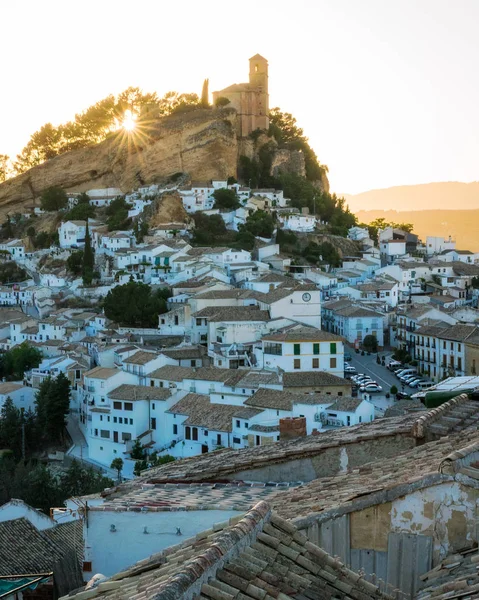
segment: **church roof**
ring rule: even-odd
[[[267,59],[259,54],[256,54],[249,59],[250,61],[255,60],[259,60],[259,59],[264,61],[267,62]]]

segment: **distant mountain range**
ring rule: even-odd
[[[374,210],[418,211],[431,209],[444,210],[453,209],[458,210],[479,209],[479,182],[464,183],[458,182],[440,182],[426,184],[397,186],[389,188],[372,190],[353,195],[349,194],[343,194],[352,212]]]
[[[479,208],[475,210],[412,210],[408,211],[384,210],[366,210],[354,211],[360,223],[368,223],[377,218],[384,218],[388,221],[413,223],[415,232],[425,243],[427,235],[434,236],[451,237],[456,240],[457,249],[479,251]],[[458,206],[457,201],[451,201],[452,206]]]

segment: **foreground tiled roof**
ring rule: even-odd
[[[92,505],[88,510],[99,511],[116,511],[120,510],[136,512],[140,509],[145,512],[150,512],[208,510],[228,510],[246,511],[262,500],[266,500],[280,489],[288,489],[298,483],[281,483],[276,485],[252,484],[241,482],[216,483],[208,484],[185,484],[181,483],[151,484],[141,483],[137,485],[135,481],[123,492],[123,486],[119,486],[116,492],[108,496],[103,504],[96,506]]]
[[[63,552],[50,538],[40,531],[25,518],[0,522],[0,576],[52,572],[54,564],[62,558]]]
[[[182,600],[189,598],[196,600],[268,600],[275,598],[279,600],[336,598],[340,599],[365,600],[385,597],[377,587],[367,581],[311,542],[291,524],[272,512],[266,503],[261,502],[242,517],[236,518],[201,533],[189,540],[139,562],[103,583],[89,593],[88,598],[96,597],[117,600],[131,598],[138,600]],[[82,597],[71,594],[69,598]]]
[[[475,428],[458,434],[444,437],[437,441],[424,444],[393,458],[379,460],[366,464],[346,473],[341,473],[333,477],[317,479],[295,489],[278,495],[272,499],[273,507],[284,517],[290,519],[300,518],[306,522],[319,516],[326,520],[334,513],[335,516],[355,511],[358,501],[362,508],[393,500],[395,492],[398,497],[404,495],[404,484],[415,485],[419,490],[424,480],[424,486],[428,487],[452,479],[451,471],[455,469],[449,464],[479,452],[479,434]]]
[[[236,450],[228,449],[184,459],[145,471],[136,482],[201,481],[223,480],[227,476],[246,470],[319,455],[327,448],[344,446],[353,443],[401,434],[406,435],[410,434],[413,423],[417,420],[417,415],[407,415],[401,417],[386,419],[379,419],[370,423],[328,431],[316,436],[310,436],[290,441],[280,441],[274,444]],[[126,483],[119,487],[127,490],[130,484]]]
[[[479,553],[476,547],[459,553],[450,555],[443,560],[433,569],[419,578],[423,581],[421,588],[416,595],[416,600],[445,600],[451,598],[458,598],[471,599],[479,598]]]

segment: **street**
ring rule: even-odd
[[[381,416],[386,408],[394,404],[395,397],[386,398],[385,394],[389,393],[390,389],[393,385],[397,387],[399,392],[402,390],[401,383],[397,378],[392,371],[389,371],[386,366],[378,365],[376,361],[376,354],[367,355],[355,354],[354,349],[349,351],[353,359],[349,362],[351,366],[355,367],[358,373],[362,373],[369,376],[379,384],[383,389],[382,393],[367,394],[371,396],[371,400],[378,412],[377,416]],[[387,352],[383,352],[379,355],[387,357],[385,363],[387,365],[392,355]],[[405,391],[410,393],[411,389],[406,387]],[[363,396],[362,392],[358,392],[359,397]]]

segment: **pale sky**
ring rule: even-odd
[[[269,60],[270,105],[295,114],[321,161],[329,166],[332,191],[352,193],[396,185],[454,180],[467,182],[479,179],[479,67],[479,0],[243,0],[237,4],[221,0],[134,0],[84,0],[80,2],[49,0],[7,0],[0,5],[2,73],[2,96],[0,102],[0,152],[14,156],[27,142],[30,134],[46,122],[61,123],[107,95],[134,85],[161,95],[170,90],[200,93],[203,79],[210,77],[210,91],[248,80],[248,58],[258,52]]]

